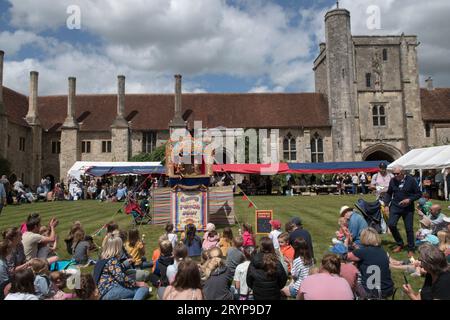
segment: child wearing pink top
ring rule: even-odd
[[[247,223],[244,223],[243,226],[243,231],[244,231],[242,235],[244,241],[243,242],[243,247],[251,246],[255,246],[255,241],[251,225]]]
[[[220,238],[216,230],[211,230],[213,231],[209,231],[206,237],[203,242],[202,247],[203,250],[208,250],[218,246],[220,239]]]

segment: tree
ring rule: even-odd
[[[3,158],[0,157],[0,175],[5,175],[9,176],[11,172],[11,165],[9,161],[7,159]]]
[[[165,162],[165,154],[166,144],[163,144],[155,149],[152,153],[141,153],[131,158],[130,161],[135,162],[161,162],[164,166]]]

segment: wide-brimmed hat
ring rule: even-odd
[[[340,210],[340,214],[341,218],[347,211],[351,211],[354,209],[350,207],[345,205],[346,206],[342,206]]]

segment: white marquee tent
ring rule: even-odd
[[[78,161],[70,168],[67,174],[68,176],[76,178],[77,180],[81,180],[81,175],[85,174],[87,170],[93,167],[113,167],[117,168],[124,167],[128,167],[132,166],[137,167],[158,166],[162,166],[160,162],[108,162],[82,161]]]
[[[433,169],[437,170],[441,170],[442,174],[444,175],[445,197],[448,201],[448,188],[446,176],[449,174],[450,164],[450,145],[441,146],[415,149],[410,151],[389,165],[387,169],[391,169],[397,165],[401,166],[406,170],[419,170],[421,177],[423,170],[429,170]]]

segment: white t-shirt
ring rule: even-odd
[[[354,184],[358,184],[359,183],[359,179],[357,175],[353,175],[355,176],[352,176],[352,183]]]
[[[247,295],[250,291],[247,285],[246,280],[247,276],[247,272],[250,262],[251,261],[245,261],[237,266],[235,271],[234,280],[235,281],[239,281],[240,283],[240,287],[239,291],[240,295]]]
[[[176,245],[178,241],[178,237],[176,233],[168,233],[167,236],[168,236],[168,240],[172,243],[172,247],[173,249]]]
[[[37,296],[32,294],[24,293],[11,293],[7,295],[4,300],[39,300]]]
[[[278,237],[282,232],[278,230],[274,230],[270,232],[269,237],[272,240],[275,250],[278,250],[280,247],[278,241]]]
[[[36,258],[38,253],[38,245],[41,241],[43,237],[42,235],[27,231],[23,234],[22,238],[22,242],[24,249],[25,256],[27,261],[33,258]]]

